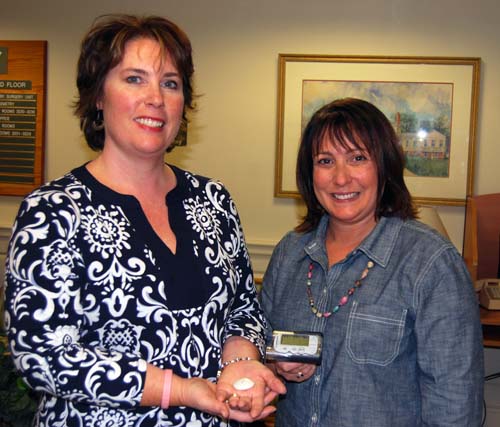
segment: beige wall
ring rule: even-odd
[[[90,0],[81,2],[25,0],[22,7],[3,7],[0,16],[0,39],[44,39],[48,41],[48,76],[46,178],[51,179],[91,158],[92,154],[84,145],[70,107],[75,92],[74,77],[79,40],[95,16],[106,12],[121,11],[165,14],[180,24],[189,34],[193,42],[196,70],[196,89],[201,95],[189,132],[188,147],[171,154],[170,161],[197,172],[223,180],[236,200],[249,243],[271,245],[296,224],[299,208],[294,200],[274,199],[273,192],[276,134],[277,74],[277,53],[443,56],[477,56],[483,59],[482,83],[480,95],[475,192],[482,193],[498,191],[500,147],[496,139],[500,132],[500,48],[498,50],[500,6],[496,0],[465,1],[461,0],[370,0],[358,1],[314,0],[307,2],[300,0],[216,0],[212,1],[178,0],[143,0],[139,2],[123,0]],[[453,242],[461,249],[463,229],[463,208],[443,207],[438,209]],[[0,196],[0,226],[11,226],[19,202],[19,198]]]

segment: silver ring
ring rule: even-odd
[[[296,374],[297,378],[301,378],[305,375],[301,372],[300,372]]]

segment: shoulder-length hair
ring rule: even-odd
[[[186,34],[173,22],[165,18],[157,16],[148,16],[142,17],[124,14],[113,14],[99,16],[82,40],[80,54],[77,66],[77,79],[78,97],[74,105],[74,113],[80,120],[80,127],[84,134],[88,145],[94,150],[101,150],[104,145],[105,133],[103,129],[96,129],[93,123],[97,117],[97,102],[102,96],[104,81],[109,71],[121,62],[127,42],[139,38],[148,38],[159,42],[162,54],[168,52],[182,79],[183,84],[184,106],[183,119],[186,119],[186,108],[193,108],[192,76],[194,71],[191,43]]]
[[[377,221],[381,216],[395,216],[405,219],[416,218],[416,212],[411,196],[403,178],[404,166],[404,155],[393,127],[384,114],[372,104],[364,100],[353,98],[345,98],[336,100],[324,106],[314,113],[303,132],[298,154],[296,170],[296,180],[298,189],[306,205],[307,212],[300,224],[296,227],[296,231],[305,232],[315,229],[325,211],[316,197],[313,182],[313,158],[318,151],[321,144],[325,138],[344,148],[353,145],[360,150],[366,151],[375,162],[378,176],[377,203],[374,215]]]

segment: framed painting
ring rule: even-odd
[[[421,57],[312,55],[279,54],[278,100],[278,128],[275,182],[275,197],[300,198],[295,181],[295,164],[302,131],[313,113],[327,103],[339,98],[351,97],[364,99],[376,105],[387,117],[393,125],[402,146],[406,159],[405,181],[416,203],[435,205],[464,206],[473,188],[476,128],[481,59],[468,57]]]

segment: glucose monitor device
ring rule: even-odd
[[[315,364],[319,365],[321,362],[321,357],[323,334],[316,332],[308,332],[286,331],[274,330],[271,343],[266,348],[266,360],[298,362]]]

